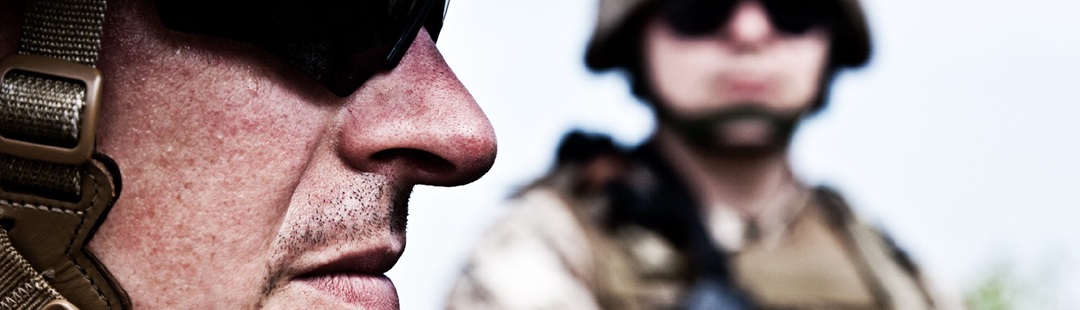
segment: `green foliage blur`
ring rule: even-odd
[[[971,310],[1008,310],[1017,309],[1018,299],[1023,298],[1025,289],[1009,265],[999,265],[991,269],[990,273],[966,294],[966,300]]]
[[[1057,260],[1051,259],[1036,271],[1020,270],[1014,262],[1004,261],[993,264],[985,271],[983,276],[975,281],[966,292],[965,299],[969,309],[976,310],[1064,309],[1059,295],[1061,283],[1057,275],[1061,266]]]

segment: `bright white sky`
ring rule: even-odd
[[[1037,308],[1078,309],[1080,300],[1080,224],[1080,141],[1073,136],[1080,132],[1078,90],[1080,60],[1080,2],[1064,0],[907,0],[901,1],[865,0],[877,50],[868,68],[846,73],[836,83],[829,109],[803,125],[796,138],[792,159],[800,176],[807,182],[829,184],[841,190],[864,217],[883,226],[925,267],[958,290],[964,290],[998,264],[1009,264],[1048,301]],[[547,170],[558,140],[567,129],[578,127],[609,133],[623,143],[635,143],[649,134],[652,126],[648,112],[631,97],[620,75],[594,75],[585,70],[581,57],[595,20],[595,0],[453,0],[439,46],[447,60],[489,116],[499,138],[499,156],[491,172],[478,182],[458,188],[418,188],[412,198],[407,251],[390,275],[398,288],[403,309],[439,309],[472,244],[505,209],[500,204],[511,191]]]

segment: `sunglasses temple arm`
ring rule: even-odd
[[[394,45],[384,60],[385,68],[393,68],[397,66],[417,35],[420,28],[428,18],[433,3],[440,0],[427,0],[424,3],[417,16],[411,20],[405,29],[403,34]]]

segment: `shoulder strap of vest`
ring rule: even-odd
[[[611,211],[614,222],[640,226],[658,233],[666,239],[685,256],[693,277],[682,307],[688,309],[754,309],[753,302],[733,285],[727,254],[716,247],[706,229],[698,208],[699,204],[689,192],[687,187],[663,161],[651,145],[644,145],[629,156],[634,166],[633,171],[607,189],[612,201]]]
[[[906,309],[933,308],[933,301],[921,278],[920,272],[907,253],[900,248],[887,234],[860,221],[848,204],[835,190],[825,187],[819,187],[814,190],[815,198],[828,217],[831,225],[841,235],[856,258],[860,273],[872,289],[882,309]]]

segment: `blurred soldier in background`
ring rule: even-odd
[[[448,300],[450,308],[561,309],[565,308],[652,309],[656,308],[875,309],[917,309],[954,308],[930,290],[916,266],[884,234],[860,221],[836,191],[802,183],[794,177],[788,159],[789,143],[798,121],[824,107],[832,80],[841,69],[865,65],[872,49],[862,9],[857,0],[601,0],[597,29],[587,51],[586,64],[594,70],[624,69],[635,94],[654,108],[659,128],[644,145],[623,153],[604,138],[574,133],[564,139],[555,169],[512,199],[516,209],[489,232],[479,244]]]

